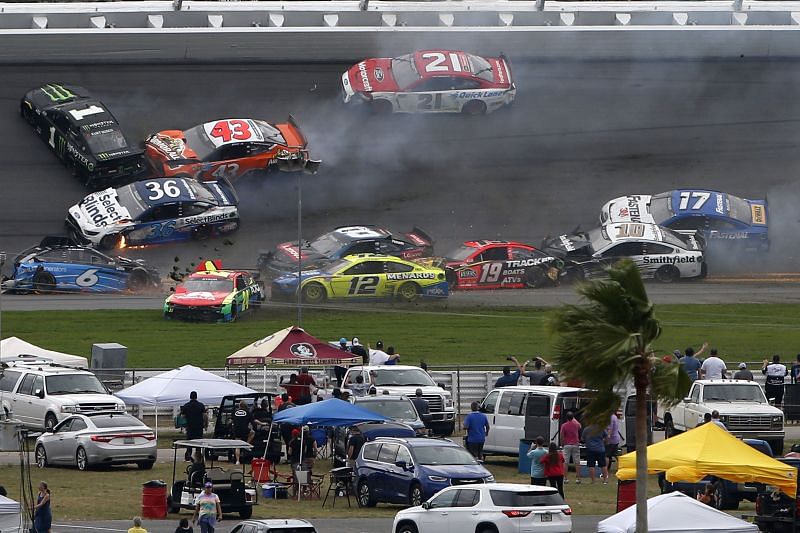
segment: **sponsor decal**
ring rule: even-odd
[[[423,290],[426,295],[443,296],[445,293],[444,289],[440,287],[436,286]]]
[[[113,132],[114,130],[115,129],[108,128],[106,129],[97,131],[93,131],[89,133],[90,136],[94,136],[101,135]]]
[[[499,60],[495,62],[496,64],[496,69],[498,76],[498,83],[504,84],[505,83],[504,70],[501,62]]]
[[[631,222],[642,223],[640,212],[639,205],[640,196],[627,196],[627,201],[628,205],[626,207],[622,207],[619,212],[619,218],[626,218],[631,220]]]
[[[288,255],[289,255],[297,259],[299,258],[299,254],[296,248],[290,245],[283,245],[279,247],[282,250]]]
[[[290,348],[290,352],[294,355],[301,358],[312,358],[316,356],[316,351],[312,345],[308,343],[295,343]]]
[[[369,81],[367,71],[366,63],[361,61],[358,65],[359,73],[363,84],[364,90],[368,91],[372,91],[373,89]]]
[[[88,195],[84,201],[82,207],[95,226],[104,227],[109,224],[129,217],[128,213],[117,202],[113,192],[101,191],[103,192]]]
[[[190,225],[212,223],[226,220],[228,218],[234,214],[232,213],[224,213],[222,214],[208,215],[189,217],[185,218],[185,224]]]
[[[504,91],[500,90],[477,90],[475,91],[462,91],[455,94],[455,97],[461,99],[487,98],[491,98],[498,97],[503,95]]]
[[[723,198],[721,194],[716,194],[716,206],[715,211],[720,214],[725,214],[724,204],[723,202]]]
[[[387,280],[397,280],[420,279],[436,279],[436,274],[432,272],[405,272],[401,273],[387,273]]]
[[[106,160],[117,157],[129,154],[131,152],[128,150],[119,150],[121,151],[109,152],[101,154],[98,155],[98,159],[102,160]]]
[[[568,239],[566,235],[560,235],[559,240],[566,251],[575,251],[575,248],[573,243]]]
[[[66,151],[71,155],[73,159],[80,163],[90,171],[94,170],[94,163],[87,157],[75,146],[71,143],[66,143]]]
[[[708,238],[715,239],[731,240],[746,239],[749,237],[747,233],[742,231],[738,232],[728,232],[724,233],[717,231],[711,231]]]
[[[205,291],[201,291],[197,292],[192,292],[181,296],[180,299],[193,299],[208,300],[212,300],[216,299],[213,293]]]
[[[521,275],[525,273],[525,269],[524,268],[521,268],[517,269],[509,269],[504,272],[508,276],[517,275]]]
[[[184,150],[184,144],[182,140],[170,137],[155,135],[150,138],[147,142],[152,145],[172,159],[178,159],[182,157]]]
[[[383,68],[377,67],[374,70],[374,76],[378,82],[383,81],[384,77],[384,73],[382,69]]]
[[[401,256],[406,259],[417,258],[422,256],[422,250],[410,250],[402,252]]]
[[[464,269],[466,270],[462,270],[458,271],[458,277],[461,278],[477,278],[478,276],[477,272],[474,271],[470,269]]]
[[[67,89],[60,85],[53,84],[49,84],[42,87],[42,90],[46,96],[48,96],[52,101],[57,102],[67,100],[71,98],[76,97],[76,95]]]
[[[753,224],[764,225],[766,224],[766,215],[764,206],[756,204],[751,204],[751,210],[752,222]]]
[[[522,283],[522,279],[521,277],[513,276],[508,276],[503,279],[502,279],[500,283],[501,285],[512,284],[517,284]]]
[[[81,126],[81,130],[85,131],[89,131],[97,128],[101,128],[110,126],[114,126],[117,124],[112,120],[104,120],[93,123]],[[112,130],[105,130],[108,131],[114,131]]]
[[[643,256],[643,264],[668,264],[691,263],[702,262],[702,259],[694,256],[677,256],[662,255],[658,256]]]
[[[226,233],[224,232],[229,232],[235,230],[239,223],[235,222],[230,222],[232,223],[227,223],[220,226],[219,227],[219,232]]]
[[[524,260],[512,260],[506,261],[507,267],[512,268],[527,267],[534,266],[553,261],[556,259],[553,257],[545,257],[543,258],[532,258]]]

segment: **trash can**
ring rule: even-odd
[[[142,497],[142,518],[162,519],[167,517],[167,484],[161,480],[151,480],[143,484]]]
[[[636,482],[633,480],[619,480],[617,488],[617,502],[616,511],[619,512],[635,504],[636,502]]]
[[[527,452],[528,452],[533,441],[526,439],[520,439],[519,444],[519,458],[518,469],[519,473],[530,475],[530,471],[531,459],[527,457]]]

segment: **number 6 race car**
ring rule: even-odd
[[[345,103],[368,104],[374,112],[381,113],[399,112],[403,113],[450,112],[460,112],[473,115],[489,113],[513,102],[516,91],[509,64],[505,57],[486,58],[460,51],[441,50],[437,51],[421,51],[393,58],[366,59],[352,67],[342,75],[343,98]]]
[[[227,180],[204,182],[181,178],[157,178],[136,182],[117,189],[110,188],[91,194],[69,209],[66,221],[67,228],[76,240],[89,243],[102,249],[109,249],[194,239],[200,240],[234,231],[239,227],[238,198],[232,186]]]
[[[157,175],[191,177],[201,180],[212,180],[224,178],[234,181],[250,171],[276,169],[283,171],[305,171],[311,173],[317,172],[320,161],[310,159],[306,140],[293,118],[289,116],[288,123],[273,125],[261,120],[247,119],[229,119],[217,120],[196,126],[185,131],[173,130],[162,131],[148,137],[145,141],[146,158]]]

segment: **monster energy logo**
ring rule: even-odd
[[[59,136],[56,141],[56,143],[55,150],[58,155],[63,156],[64,156],[66,148],[66,140],[63,136]]]
[[[104,161],[109,159],[109,157],[107,154],[103,153],[99,154],[96,155],[97,159]]]
[[[50,84],[42,87],[42,90],[52,101],[57,102],[67,100],[72,98],[76,96],[72,92],[60,85]]]

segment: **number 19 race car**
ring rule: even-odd
[[[192,179],[176,178],[156,178],[137,182],[115,189],[111,188],[91,194],[69,209],[66,221],[67,227],[77,241],[89,243],[102,249],[131,246],[137,246],[194,239],[200,240],[234,231],[239,227],[238,198],[231,184],[225,178],[219,181],[201,182]]]
[[[144,167],[142,156],[143,150],[131,144],[122,131],[116,119],[101,102],[91,97],[86,89],[71,85],[49,84],[27,92],[22,99],[20,108],[21,114],[39,136],[73,173],[82,179],[88,187],[96,188],[143,171]]]
[[[273,125],[262,120],[246,119],[223,119],[201,124],[185,131],[175,130],[162,131],[148,137],[145,141],[146,157],[157,175],[191,177],[201,180],[211,180],[226,178],[233,181],[252,171],[277,169],[283,171],[297,171],[316,172],[321,162],[310,159],[306,140],[293,118],[289,116],[288,123]]]
[[[92,248],[78,245],[69,239],[60,237],[46,237],[41,243],[22,252],[14,260],[12,277],[3,283],[3,288],[11,292],[28,292],[32,291],[40,293],[68,291],[74,291],[98,293],[132,291],[139,291],[158,288],[161,282],[159,273],[154,269],[150,268],[141,260],[134,260],[122,257],[112,258]]]
[[[367,104],[376,113],[425,113],[460,112],[473,115],[488,113],[510,104],[514,101],[516,89],[508,62],[504,56],[486,58],[460,51],[442,50],[425,50],[393,58],[380,58],[366,59],[355,65],[341,76],[344,103]]]

